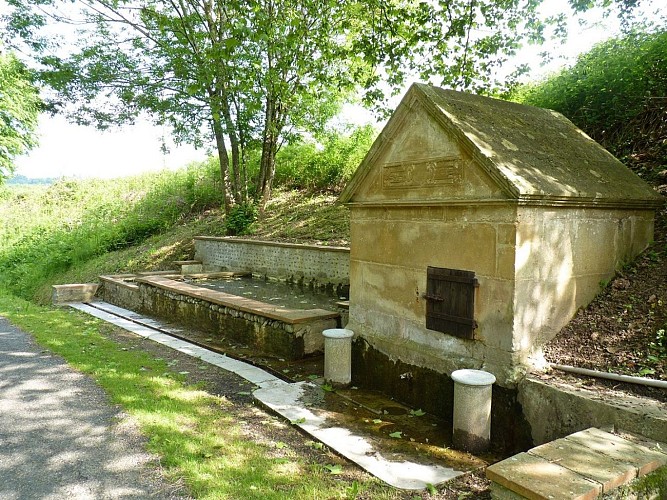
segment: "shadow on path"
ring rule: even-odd
[[[144,450],[142,438],[120,411],[110,404],[103,390],[87,377],[73,370],[59,358],[39,348],[28,335],[0,316],[0,497],[4,500],[43,499],[133,499],[138,498],[177,499],[182,491],[180,487],[165,483],[156,470],[157,460]]]

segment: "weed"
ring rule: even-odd
[[[225,220],[225,227],[227,234],[231,236],[244,235],[249,233],[251,225],[257,220],[258,212],[257,207],[250,203],[243,203],[233,207]]]

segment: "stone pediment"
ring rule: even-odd
[[[654,208],[661,204],[662,198],[630,170],[563,116],[553,111],[414,83],[409,90],[341,195],[341,202],[348,203],[460,202],[513,200],[523,204],[602,206],[637,208]]]
[[[410,112],[401,113],[401,107],[383,133],[385,137],[380,147],[376,143],[364,162],[368,161],[364,168],[360,167],[357,175],[365,173],[363,180],[357,183],[353,201],[375,203],[464,202],[469,203],[474,200],[507,198],[497,184],[461,145],[457,139],[446,132],[419,101],[409,102]]]

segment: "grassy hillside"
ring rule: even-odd
[[[221,200],[217,167],[211,163],[194,165],[177,172],[164,172],[117,180],[61,180],[50,186],[6,186],[0,189],[0,272],[0,286],[18,296],[46,304],[50,299],[52,284],[96,281],[98,274],[170,269],[173,261],[193,257],[192,238],[197,235],[226,235],[225,218],[220,209]],[[246,237],[334,245],[347,245],[349,241],[349,216],[346,208],[335,204],[336,194],[310,194],[296,190],[279,190],[267,209],[264,219],[253,224],[247,230]]]
[[[222,203],[222,184],[217,161],[194,164],[175,172],[168,171],[115,180],[60,180],[50,185],[0,185],[0,287],[25,299],[48,303],[51,284],[91,281],[102,273],[165,269],[170,267],[172,261],[192,257],[192,236],[200,235],[242,234],[247,237],[337,245],[347,245],[349,238],[349,219],[346,208],[334,205],[336,194],[346,183],[374,139],[376,132],[371,126],[341,131],[335,130],[322,137],[319,144],[293,142],[282,148],[277,158],[276,182],[278,186],[262,220],[247,226],[257,214],[254,209],[240,206],[241,210],[225,218],[220,211]],[[251,173],[259,158],[248,158]]]

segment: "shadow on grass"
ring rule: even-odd
[[[138,422],[143,433],[147,436],[149,450],[159,455],[165,472],[172,479],[184,478],[192,495],[198,498],[285,498],[288,490],[290,498],[344,498],[350,485],[333,479],[321,467],[305,463],[297,457],[287,459],[275,457],[272,448],[259,444],[248,438],[232,412],[232,403],[223,398],[213,396],[197,388],[183,384],[183,375],[173,372],[164,360],[153,358],[144,352],[124,348],[99,333],[107,326],[74,311],[41,307],[0,293],[0,314],[24,330],[32,333],[38,343],[64,358],[70,365],[94,378],[109,395],[111,401],[118,404]],[[388,490],[381,497],[390,498],[395,496]]]

